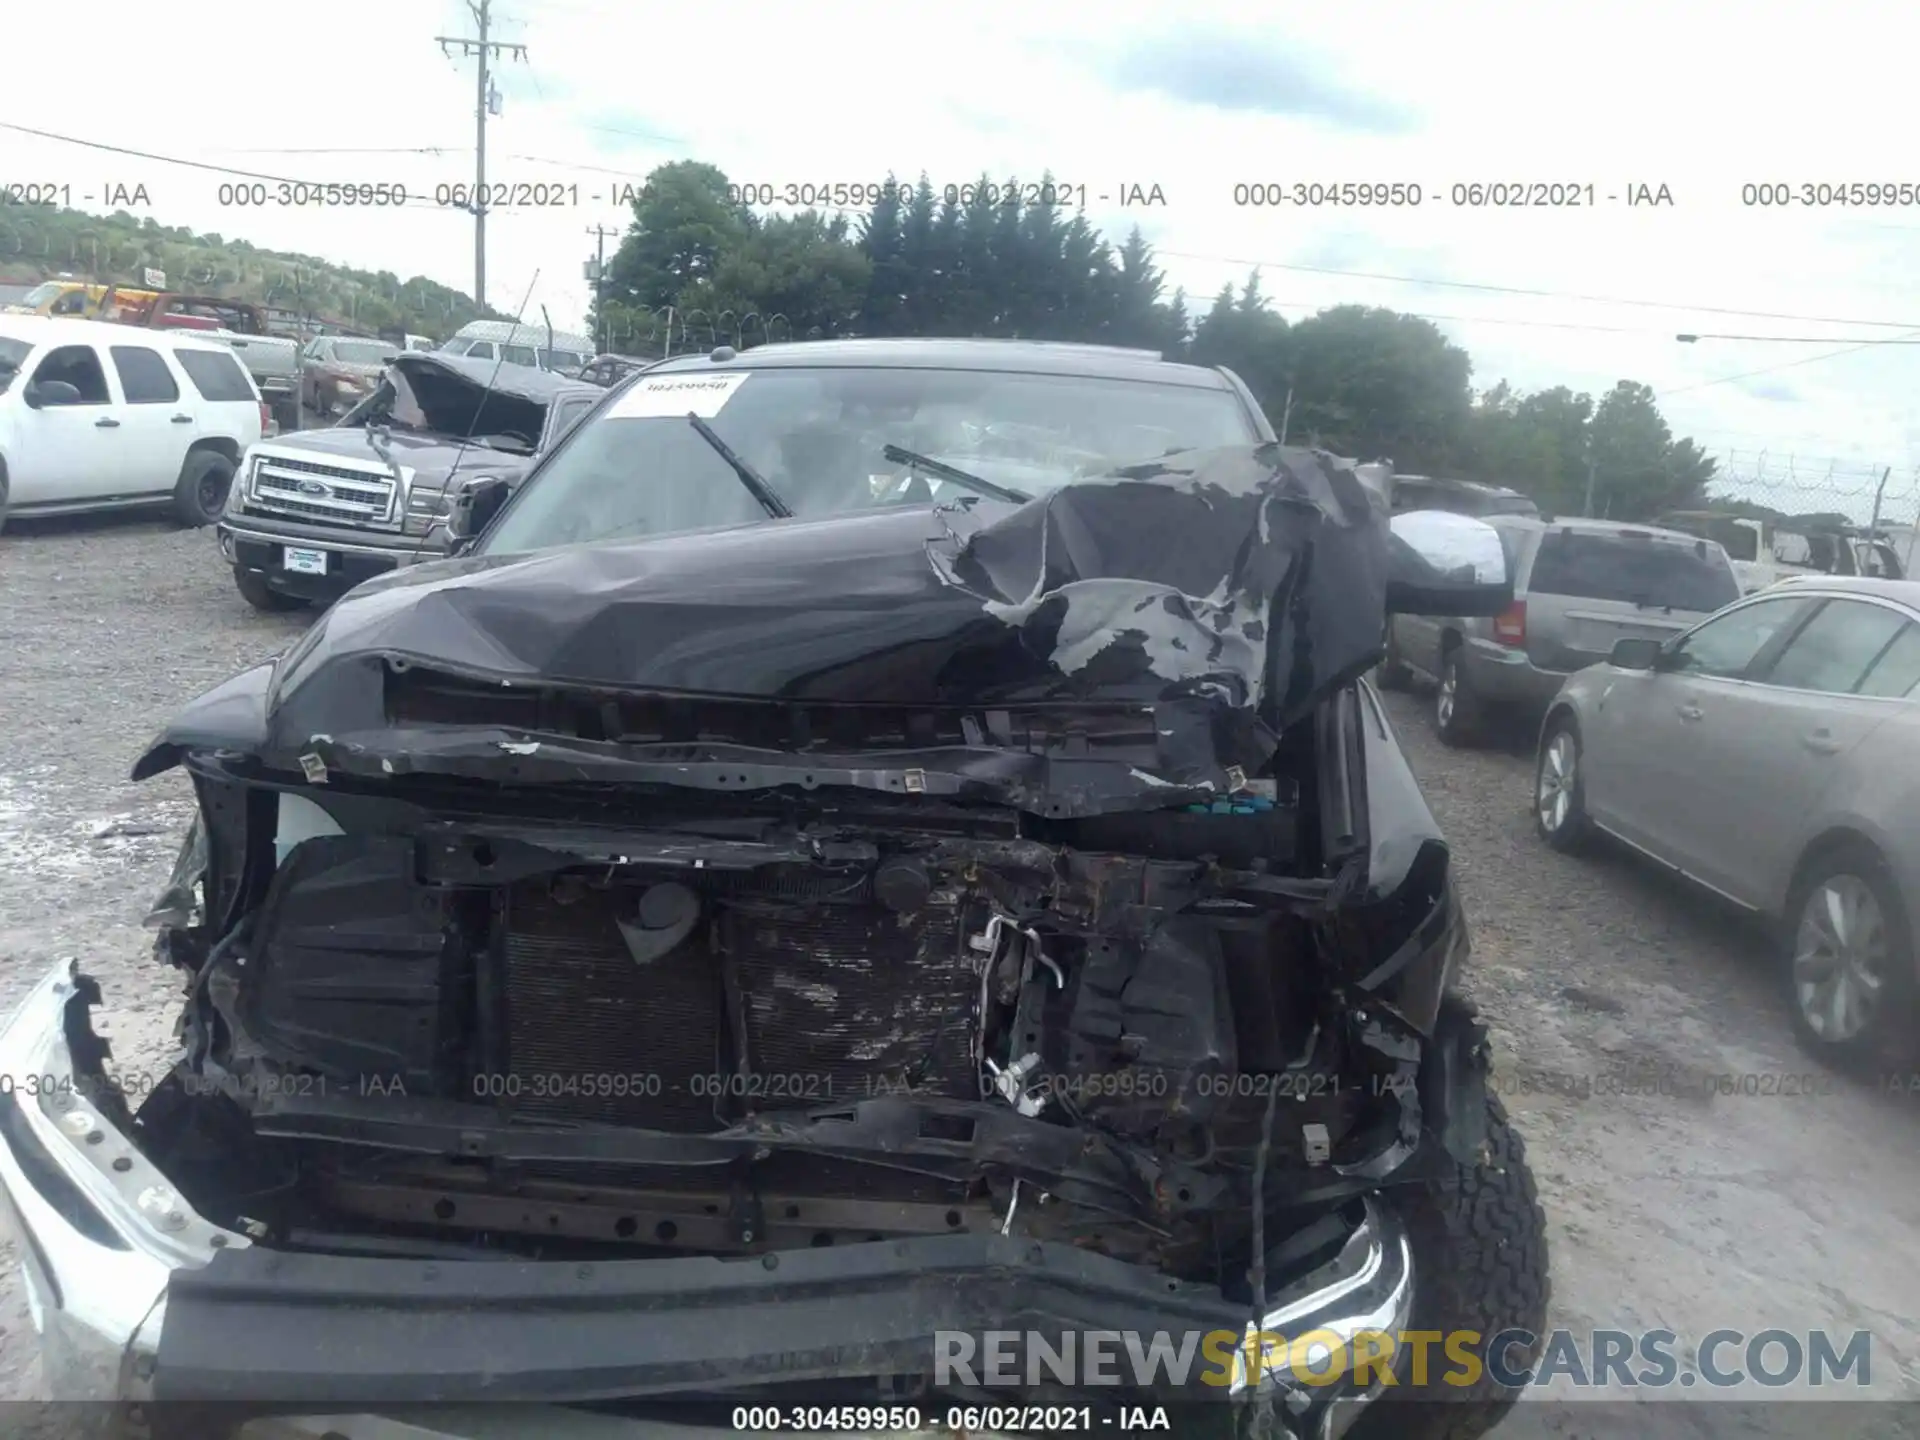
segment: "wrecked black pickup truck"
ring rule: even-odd
[[[394,356],[378,384],[334,425],[282,434],[254,445],[244,456],[215,533],[240,595],[257,610],[281,611],[330,602],[361,581],[421,560],[442,558],[449,548],[444,521],[466,487],[495,479],[515,484],[605,394],[602,389],[520,366],[426,352],[408,352]]]
[[[1257,1412],[1292,1436],[1482,1434],[1511,1402],[1547,1305],[1545,1228],[1519,1138],[1488,1088],[1486,1034],[1454,989],[1469,945],[1443,844],[1370,684],[1390,609],[1496,612],[1511,594],[1497,537],[1469,517],[1389,514],[1383,477],[1321,453],[1267,443],[1174,454],[1012,498],[977,476],[958,498],[860,507],[555,549],[476,553],[375,580],[334,605],[289,651],[189,704],[137,763],[136,779],[185,766],[199,814],[152,918],[185,990],[178,1065],[150,1095],[125,1095],[88,1020],[101,994],[82,966],[57,968],[0,1035],[0,1064],[49,1083],[0,1095],[0,1165],[56,1386],[150,1405],[235,1402],[329,1412],[493,1400],[715,1417],[716,1436],[748,1406],[889,1405],[927,1435],[982,1401],[1089,1407],[1169,1395],[1230,1427]],[[1206,1341],[1185,1378],[1122,1367],[1118,1389],[1019,1364],[1010,1389],[971,1348],[984,1331],[1042,1332],[1052,1352],[1093,1331]],[[1334,1384],[1296,1339],[1312,1331],[1336,1347],[1405,1331],[1473,1331],[1514,1351],[1471,1385],[1414,1382],[1403,1359]],[[786,510],[778,484],[726,445],[739,493]],[[700,428],[649,400],[630,424]],[[501,518],[537,501],[537,476]]]

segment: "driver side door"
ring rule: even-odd
[[[1586,800],[1594,819],[1610,832],[1693,877],[1710,882],[1719,869],[1714,857],[1723,840],[1712,802],[1712,749],[1726,744],[1740,696],[1819,602],[1798,595],[1760,597],[1728,608],[1668,644],[1658,669],[1641,672],[1609,668],[1608,682],[1588,722]]]
[[[123,491],[131,468],[120,406],[116,403],[101,356],[91,344],[70,344],[48,350],[33,367],[30,384],[64,381],[80,392],[77,400],[21,408],[16,438],[17,456],[12,470],[12,501],[19,505],[94,500]]]

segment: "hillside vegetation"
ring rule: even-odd
[[[316,257],[261,249],[242,239],[166,226],[122,211],[103,216],[63,207],[0,203],[0,283],[34,283],[66,273],[81,279],[138,286],[147,267],[162,270],[171,289],[236,298],[288,309],[368,331],[391,325],[442,339],[474,319],[511,319],[489,308],[476,306],[469,296],[420,275],[404,281],[390,271],[371,272],[334,264]]]

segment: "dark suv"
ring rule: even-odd
[[[1391,1436],[1468,1437],[1493,1424],[1540,1353],[1547,1299],[1545,1226],[1520,1140],[1488,1086],[1487,1034],[1454,990],[1469,947],[1443,844],[1366,675],[1392,609],[1496,610],[1511,594],[1498,540],[1466,517],[1390,514],[1384,472],[1278,443],[1232,375],[1087,347],[904,341],[793,346],[682,361],[626,380],[500,507],[503,483],[468,493],[455,532],[499,513],[467,555],[368,582],[320,617],[291,649],[189,704],[135,764],[138,780],[184,765],[198,813],[152,921],[185,993],[177,1068],[131,1113],[100,1072],[96,982],[63,962],[0,1034],[0,1071],[41,1081],[0,1101],[0,1174],[36,1296],[60,1296],[58,1379],[131,1399],[349,1409],[507,1399],[617,1409],[636,1428],[669,1412],[715,1437],[767,1425],[1000,1432],[982,1400],[1064,1405],[1047,1424],[1112,1428],[1119,1404],[1185,1399],[1180,1434],[1261,1403],[1295,1433]],[[1184,1365],[1001,1367],[980,1336],[1022,1325],[1056,1358],[1096,1331],[1184,1351]],[[1398,1341],[1411,1331],[1449,1333],[1448,1366],[1407,1363]],[[413,1409],[408,1434],[470,1436],[474,1416]],[[530,1435],[619,1420],[565,1408],[528,1414]],[[1354,1349],[1330,1374],[1314,1337]]]

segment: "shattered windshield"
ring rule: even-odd
[[[729,465],[684,418],[702,399],[669,399],[659,387],[668,382],[725,378],[727,394],[709,408],[708,424],[800,518],[950,500],[978,490],[922,473],[884,454],[889,444],[1032,496],[1074,479],[1181,450],[1254,443],[1260,438],[1239,398],[1229,390],[1118,379],[982,371],[824,368],[661,374],[635,383],[572,436],[492,529],[482,550],[503,553],[752,522],[766,514]]]
[[[501,391],[491,391],[462,376],[429,366],[389,366],[375,395],[341,422],[346,425],[379,424],[406,431],[444,436],[455,439],[494,437],[520,443],[507,446],[530,454],[545,426],[545,405]]]

